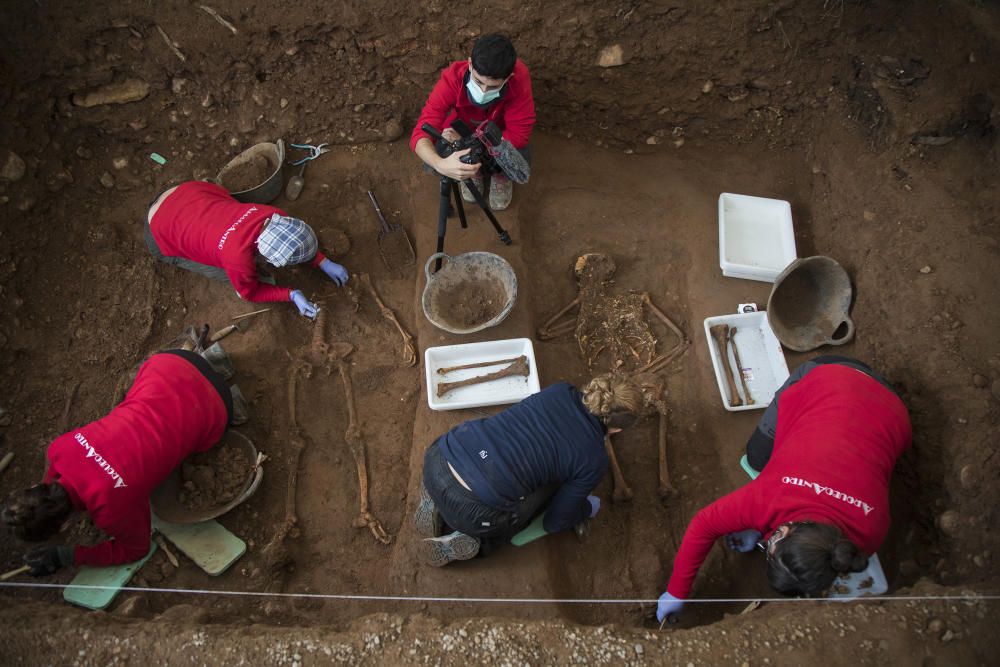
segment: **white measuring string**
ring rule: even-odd
[[[298,592],[294,593],[152,587],[133,587],[125,586],[118,589],[122,591],[152,593],[176,593],[190,595],[213,595],[235,597],[245,597],[398,602],[481,604],[656,604],[657,599],[521,598],[425,596],[408,596]],[[684,601],[685,604],[766,602],[771,603],[837,603],[841,604],[853,602],[984,601],[1000,600],[1000,594],[962,594],[955,595],[875,596],[866,596],[852,599],[834,598],[787,598],[783,597],[763,598],[757,597],[735,598],[694,598]],[[0,588],[49,589],[80,589],[103,590],[114,587],[90,585],[59,584],[28,582],[0,582]]]

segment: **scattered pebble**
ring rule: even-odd
[[[100,183],[104,188],[110,189],[114,187],[115,183],[115,179],[109,172],[105,171],[100,178]]]
[[[925,265],[918,271],[922,274],[929,274],[934,270],[928,265]]]
[[[659,142],[659,138],[654,135],[650,135],[646,140],[646,144],[649,145],[657,145]]]
[[[707,94],[713,90],[714,86],[713,81],[709,80],[703,84],[701,89],[703,94]]]
[[[0,179],[13,182],[19,181],[24,175],[26,170],[26,166],[24,160],[14,152],[9,150],[3,149],[0,154],[6,153],[6,157],[2,158],[3,165],[0,169]]]
[[[977,373],[973,375],[972,381],[975,387],[980,388],[984,388],[989,385],[989,379],[981,374]]]

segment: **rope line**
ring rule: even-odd
[[[105,590],[113,588],[123,591],[153,593],[177,593],[189,595],[206,595],[312,599],[398,602],[486,604],[490,603],[509,604],[655,604],[657,599],[599,599],[577,598],[517,598],[379,595],[321,593],[290,593],[258,591],[219,590],[149,587],[58,584],[23,582],[0,582],[0,588]],[[1000,600],[1000,594],[966,595],[873,596],[848,599],[838,598],[787,598],[783,597],[763,598],[758,597],[736,598],[697,598],[685,600],[685,604],[766,602],[771,603],[799,603],[898,602],[939,601],[985,601]]]

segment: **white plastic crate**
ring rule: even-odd
[[[773,282],[785,267],[797,258],[790,204],[788,201],[722,192],[718,201],[720,265],[724,276],[768,282]]]
[[[704,329],[713,366],[723,405],[727,411],[740,411],[766,408],[773,398],[775,392],[790,375],[780,343],[769,325],[765,311],[708,317],[704,321]],[[737,329],[734,339],[740,352],[741,370],[754,400],[754,405],[747,405],[733,355],[730,347],[729,358],[724,360],[710,332],[711,326],[726,324]],[[744,404],[736,407],[730,405],[730,398],[723,363],[729,363],[740,398],[744,400]]]
[[[428,405],[433,410],[449,410],[516,403],[531,395],[540,391],[540,382],[531,339],[520,338],[426,348],[425,353],[425,368]],[[456,388],[441,397],[437,397],[437,385],[442,382],[452,382],[495,372],[503,368],[505,364],[454,371],[444,375],[437,373],[438,369],[454,366],[513,358],[526,355],[529,367],[529,376],[508,377],[485,383]]]

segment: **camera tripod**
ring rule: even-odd
[[[447,230],[447,221],[451,207],[451,200],[454,199],[455,210],[457,210],[462,229],[468,228],[466,216],[461,195],[459,191],[459,182],[447,176],[440,175],[438,224],[437,233],[437,253],[442,253],[444,249],[444,241]],[[502,227],[480,191],[470,178],[465,183],[475,200],[492,224],[500,241],[506,245],[512,245],[512,240],[508,232]],[[491,176],[487,175],[483,178],[484,190],[488,191]],[[441,270],[442,258],[437,258],[435,265],[435,271]]]

